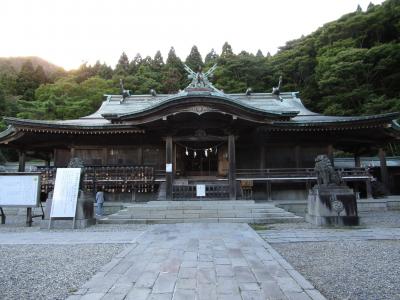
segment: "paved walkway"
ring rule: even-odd
[[[400,228],[372,228],[370,229],[300,229],[278,230],[273,230],[259,231],[259,234],[269,243],[284,243],[307,242],[321,242],[345,240],[400,240]]]
[[[68,299],[132,299],[136,300],[147,299],[197,299],[201,300],[226,299],[232,300],[239,299],[325,299],[317,290],[296,271],[268,244],[259,237],[257,233],[246,224],[161,224],[149,227],[148,231],[137,238],[135,244],[130,246],[106,265],[76,292]]]

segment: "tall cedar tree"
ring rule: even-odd
[[[125,52],[123,52],[120,57],[116,66],[115,73],[123,75],[127,75],[129,70],[129,59]]]
[[[212,49],[211,50],[205,57],[205,65],[211,65],[217,62],[219,56],[218,55],[215,51],[216,50]]]
[[[194,45],[191,49],[190,53],[187,57],[185,62],[192,70],[196,71],[200,68],[203,68],[204,64],[202,58],[202,57],[197,47],[197,46]]]

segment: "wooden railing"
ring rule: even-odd
[[[229,186],[226,184],[205,184],[205,197],[197,197],[196,194],[197,189],[195,184],[190,184],[186,185],[173,185],[173,198],[176,200],[183,199],[181,200],[194,199],[229,199]]]
[[[242,180],[249,179],[257,181],[299,181],[303,181],[316,180],[316,174],[314,168],[273,168],[269,169],[237,169],[236,174],[237,180]],[[342,178],[346,181],[368,179],[372,177],[365,168],[337,168],[334,170],[338,171]]]

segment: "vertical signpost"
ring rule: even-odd
[[[53,198],[50,216],[49,221],[49,230],[51,227],[51,222],[53,218],[73,218],[72,228],[75,228],[75,223],[76,209],[79,190],[81,168],[58,168],[57,170],[55,183],[54,187]]]

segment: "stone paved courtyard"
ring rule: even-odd
[[[167,224],[153,226],[146,232],[137,238],[136,243],[122,252],[114,259],[100,270],[97,274],[69,299],[203,299],[207,300],[222,299],[325,299],[320,293],[296,271],[274,250],[266,243],[246,224]]]
[[[367,213],[362,226],[351,228],[317,228],[306,223],[265,225],[266,230],[255,231],[245,224],[190,224],[140,225],[99,225],[77,230],[40,230],[38,226],[26,228],[21,218],[0,227],[0,287],[5,299],[113,299],[322,299],[381,299],[400,299],[400,244],[399,211]]]

